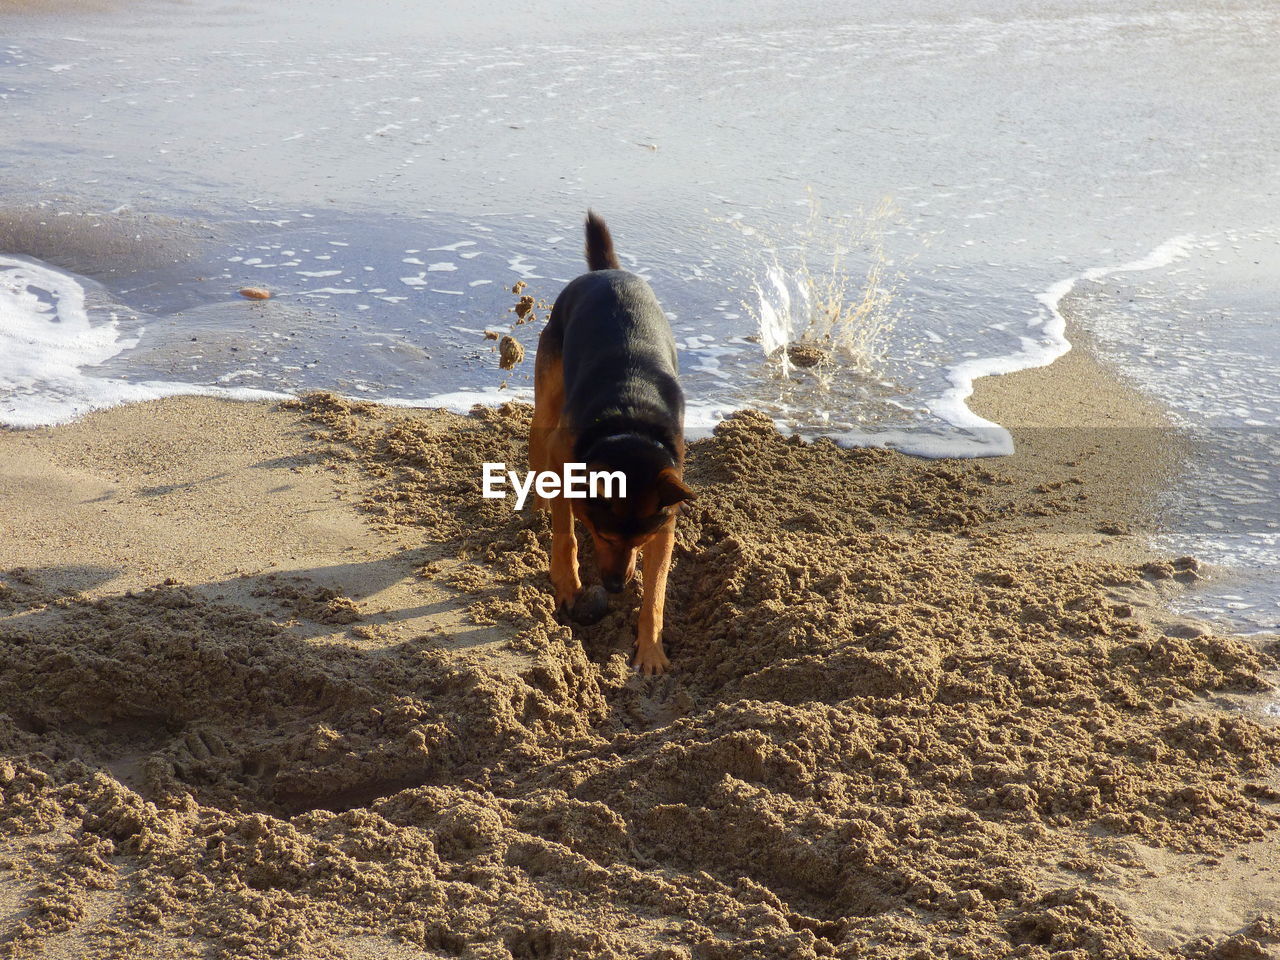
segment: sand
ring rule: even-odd
[[[190,261],[213,239],[227,229],[207,220],[138,212],[122,207],[110,212],[85,212],[79,203],[62,200],[44,200],[38,203],[0,204],[0,250],[41,260],[105,284],[142,270],[164,268]],[[16,9],[43,10],[77,6],[91,9],[99,5],[92,0],[17,0]],[[112,0],[100,0],[103,7],[112,5]],[[15,0],[0,0],[0,12],[5,4]]]
[[[319,395],[277,406],[182,398],[104,412],[63,428],[0,435],[0,949],[15,957],[807,958],[812,957],[1266,957],[1278,953],[1280,733],[1264,711],[1280,648],[1275,638],[1229,638],[1166,612],[1167,597],[1207,572],[1192,558],[1150,557],[1140,536],[1160,485],[1177,482],[1177,444],[1162,417],[1078,349],[1050,369],[986,381],[975,406],[1016,425],[1020,453],[1003,461],[930,461],[786,440],[759,414],[740,413],[690,449],[688,476],[700,495],[680,524],[665,638],[677,671],[652,681],[627,668],[635,593],[621,595],[599,625],[563,627],[552,616],[545,519],[478,496],[481,461],[522,462],[530,409],[519,404],[472,414],[394,410]]]
[[[60,14],[68,12],[89,13],[105,10],[115,6],[114,0],[0,0],[0,13],[19,14]]]

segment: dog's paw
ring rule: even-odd
[[[556,620],[563,625],[569,625],[571,611],[582,593],[580,587],[576,585],[572,587],[555,586],[554,592],[555,610],[554,615]]]
[[[632,664],[637,671],[646,676],[657,676],[662,674],[672,667],[660,643],[638,646]]]

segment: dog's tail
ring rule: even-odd
[[[614,249],[611,234],[605,222],[592,211],[588,210],[585,226],[586,243],[585,248],[585,255],[590,270],[621,269]]]

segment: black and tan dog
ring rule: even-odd
[[[574,525],[575,516],[591,534],[604,588],[616,594],[635,576],[637,552],[643,552],[643,594],[634,663],[645,674],[662,673],[670,664],[661,643],[665,595],[679,504],[695,497],[682,481],[684,396],[678,381],[677,353],[669,323],[649,285],[637,275],[621,270],[605,223],[589,211],[586,222],[586,258],[591,271],[569,282],[558,298],[539,341],[535,366],[535,407],[530,439],[530,469],[562,473],[564,463],[586,463],[588,471],[619,471],[626,476],[625,497],[551,498],[553,544],[550,573],[558,611],[586,622],[604,615],[603,603],[595,611],[583,598]]]

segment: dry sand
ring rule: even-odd
[[[676,673],[644,681],[626,667],[636,598],[625,594],[598,626],[557,626],[548,585],[546,520],[478,497],[481,461],[522,462],[529,409],[515,405],[463,417],[314,398],[280,407],[183,398],[110,411],[58,429],[0,434],[0,941],[8,955],[62,957],[277,957],[650,958],[1275,956],[1280,940],[1278,853],[1280,734],[1261,713],[1277,643],[1224,637],[1163,613],[1163,598],[1197,575],[1195,561],[1146,557],[1139,536],[1153,491],[1175,475],[1176,445],[1163,421],[1079,349],[1049,369],[985,381],[977,406],[1018,427],[1019,455],[1002,461],[932,461],[783,440],[760,415],[740,414],[690,450],[689,476],[701,495],[681,523],[665,635]]]

